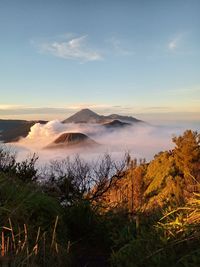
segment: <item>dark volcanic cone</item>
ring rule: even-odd
[[[90,148],[98,145],[97,143],[86,135],[82,133],[74,132],[76,133],[64,133],[62,134],[50,144],[45,148],[67,148],[67,147],[71,148],[76,147],[80,148],[82,147],[86,147]]]

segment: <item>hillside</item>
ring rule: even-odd
[[[31,127],[36,123],[39,123],[44,124],[48,121],[35,121],[17,120],[0,120],[0,141],[5,142],[5,143],[18,141],[20,138],[21,137],[25,137],[27,136],[29,132]]]

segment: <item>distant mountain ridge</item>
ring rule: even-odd
[[[116,114],[112,114],[107,116],[101,115],[98,114],[89,109],[82,109],[73,115],[63,121],[63,123],[108,123],[114,120],[120,120],[121,122],[130,123],[137,123],[142,122],[140,123],[144,122],[142,121],[130,116],[124,116]]]
[[[89,109],[83,109],[61,122],[66,123],[100,123],[102,120],[102,116],[94,112]]]

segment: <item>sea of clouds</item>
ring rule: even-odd
[[[58,160],[68,157],[73,157],[79,154],[81,158],[88,160],[94,160],[106,153],[108,153],[115,159],[121,159],[127,151],[134,158],[146,158],[147,161],[151,160],[155,154],[161,151],[171,149],[175,146],[172,141],[172,136],[182,134],[187,127],[179,126],[156,126],[148,124],[135,124],[129,127],[112,129],[108,129],[98,124],[64,124],[57,120],[53,120],[45,124],[36,123],[30,130],[28,136],[15,143],[9,144],[10,148],[17,153],[17,159],[22,160],[35,153],[39,156],[39,164],[47,163],[52,160]],[[80,132],[85,134],[92,139],[96,141],[100,145],[92,149],[78,148],[74,149],[66,147],[62,149],[45,149],[45,147],[53,142],[57,137],[66,132]]]

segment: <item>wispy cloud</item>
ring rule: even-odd
[[[113,37],[112,37],[108,39],[107,42],[108,43],[112,46],[112,51],[116,52],[114,53],[121,56],[127,56],[134,55],[135,53],[132,49],[128,48],[128,43],[127,45],[124,41],[117,39],[119,38]]]
[[[199,99],[200,95],[200,85],[193,85],[193,86],[177,88],[167,90],[166,93],[170,95],[189,96],[193,96],[196,98],[194,99]]]
[[[72,111],[72,109],[59,108],[39,107],[34,107],[12,106],[2,107],[0,104],[0,115],[23,115],[40,114],[49,114],[64,113]]]
[[[65,107],[62,106],[58,107],[32,107],[16,105],[1,105],[0,103],[0,116],[15,116],[13,117],[24,115],[48,115],[50,116],[55,115],[54,119],[55,119],[57,115],[61,115],[67,116],[72,114],[82,109],[87,108],[97,111],[98,110],[104,110],[111,106],[104,104],[95,104],[87,103],[89,104],[83,103],[77,103],[79,104],[75,104],[69,105]]]
[[[102,54],[98,51],[91,47],[88,42],[88,37],[89,36],[85,35],[84,36],[76,37],[77,38],[72,38],[66,41],[58,41],[41,43],[39,46],[40,50],[45,53],[49,53],[57,57],[59,57],[68,60],[68,59],[77,60],[81,62],[94,61],[102,60],[103,58]]]
[[[168,45],[168,49],[171,51],[175,51],[178,47],[180,44],[181,39],[181,35],[179,34],[176,35],[176,36],[169,41]]]
[[[148,110],[146,111],[150,111],[154,112],[154,111],[158,112],[162,112],[173,111],[173,108],[172,107],[162,106],[153,106],[151,107],[146,107],[145,106],[144,111]]]
[[[0,110],[12,110],[20,108],[23,108],[25,106],[19,105],[5,104],[0,104]]]

